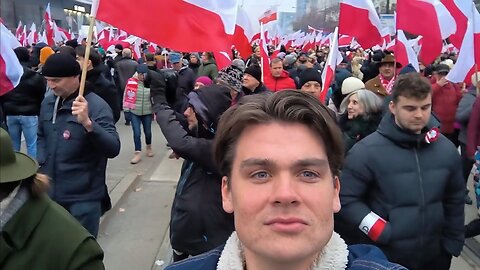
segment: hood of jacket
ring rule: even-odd
[[[417,148],[422,146],[428,144],[426,140],[426,133],[436,126],[432,126],[431,121],[422,130],[420,134],[415,134],[398,126],[395,122],[394,115],[389,113],[384,116],[379,125],[377,132],[390,140],[396,144],[404,148]]]

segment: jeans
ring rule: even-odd
[[[135,151],[141,151],[141,132],[140,125],[143,125],[143,129],[145,134],[145,140],[147,145],[150,145],[152,140],[151,126],[152,122],[152,116],[151,114],[147,115],[143,115],[141,116],[131,113],[131,119],[133,132],[133,136],[135,148]]]
[[[65,204],[61,204],[86,230],[96,238],[98,234],[100,218],[101,216],[101,201],[80,201],[82,202],[77,202]]]
[[[21,145],[21,137],[22,131],[25,138],[27,149],[27,154],[32,157],[36,159],[37,149],[37,140],[38,120],[37,116],[20,116],[6,116],[8,132],[12,140],[15,151],[20,151]]]

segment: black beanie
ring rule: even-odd
[[[245,69],[244,73],[250,75],[260,82],[262,82],[261,78],[262,76],[262,71],[259,65],[251,65]]]
[[[24,47],[18,47],[14,49],[14,51],[19,61],[19,62],[23,63],[31,61],[30,60],[30,55],[28,49]]]
[[[52,77],[69,77],[79,75],[81,71],[80,66],[74,57],[69,54],[56,53],[50,56],[47,60],[42,68],[41,74],[45,76]]]
[[[312,68],[308,68],[301,72],[299,76],[300,88],[306,83],[309,81],[315,81],[321,84],[322,84],[321,75],[318,71],[317,69]]]

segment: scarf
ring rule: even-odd
[[[128,79],[125,90],[123,101],[123,108],[125,109],[129,109],[133,110],[136,108],[137,90],[138,92],[139,83],[138,79],[137,79],[133,77],[129,79]]]
[[[335,232],[333,232],[332,236],[327,244],[319,254],[319,255],[315,260],[310,268],[312,270],[317,270],[326,269],[335,270],[346,269],[348,262],[348,251],[347,246],[342,238]],[[236,233],[234,231],[227,241],[219,259],[216,270],[243,270],[245,265],[245,260],[241,243]]]
[[[379,76],[382,85],[389,95],[391,93],[393,85],[395,81],[395,77],[392,77],[392,79],[388,80],[384,78],[380,73]]]

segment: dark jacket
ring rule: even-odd
[[[200,63],[195,64],[191,63],[189,63],[188,67],[193,71],[197,79],[198,75],[197,76],[199,68],[200,67]]]
[[[0,97],[0,101],[3,105],[4,114],[8,116],[9,115],[38,116],[40,112],[40,106],[45,94],[46,88],[46,81],[40,74],[24,66],[23,69],[24,72],[18,85],[11,91]]]
[[[372,245],[353,245],[348,247],[348,264],[346,269],[353,270],[406,270],[406,268],[396,264],[390,263],[380,249]],[[167,267],[166,270],[216,270],[218,262],[223,250],[224,246],[220,246],[208,252],[195,257],[184,260],[173,264]]]
[[[156,111],[158,123],[166,139],[174,152],[185,159],[172,207],[170,226],[170,239],[173,249],[192,255],[197,255],[212,249],[224,243],[233,231],[233,215],[225,213],[222,206],[221,187],[221,176],[213,160],[212,146],[213,140],[213,135],[219,116],[230,106],[230,99],[229,90],[222,86],[212,84],[199,91],[199,98],[204,106],[204,110],[197,107],[196,110],[199,121],[198,133],[193,136],[183,128],[175,112],[167,105],[160,105]]]
[[[343,114],[340,118],[339,123],[340,129],[342,130],[344,145],[345,149],[344,150],[345,155],[352,148],[354,144],[376,131],[380,122],[382,118],[382,114],[381,112],[373,114],[367,118],[362,116],[352,119],[348,119],[347,113]]]
[[[40,165],[40,171],[51,178],[51,186],[49,194],[51,198],[60,203],[66,203],[82,201],[104,200],[108,196],[105,178],[107,159],[116,157],[120,150],[120,143],[119,136],[116,130],[111,110],[107,103],[96,94],[86,89],[84,98],[88,101],[89,116],[93,124],[93,131],[88,133],[72,114],[71,107],[74,99],[79,93],[74,93],[62,103],[60,98],[56,115],[54,109],[57,97],[52,94],[47,95],[42,103],[39,121],[37,148],[38,152],[37,158]]]
[[[477,97],[472,109],[470,120],[468,125],[466,150],[467,152],[468,157],[473,157],[478,146],[480,146],[480,97]]]
[[[178,72],[178,83],[176,91],[176,96],[174,108],[176,112],[183,113],[188,105],[187,99],[187,95],[193,90],[195,82],[196,76],[192,69],[186,67],[182,67]]]
[[[426,262],[433,260],[445,252],[457,257],[462,249],[464,241],[464,208],[465,186],[461,169],[460,157],[454,145],[440,133],[437,140],[429,144],[425,140],[426,132],[416,135],[403,130],[395,124],[394,116],[386,115],[382,120],[377,131],[355,144],[348,154],[340,177],[342,187],[340,193],[342,208],[337,217],[336,224],[348,225],[347,231],[339,232],[347,242],[373,243],[358,227],[364,217],[372,211],[387,221],[385,228],[375,243],[387,256],[389,260],[403,265],[410,269],[421,269]]]
[[[118,90],[122,93],[124,92],[126,85],[127,80],[133,76],[136,70],[136,68],[138,64],[135,60],[128,58],[122,58],[115,63],[115,67],[114,80],[117,86]]]
[[[255,91],[252,91],[249,89],[245,87],[242,87],[242,90],[244,94],[245,95],[262,94],[270,93],[272,92],[268,90],[263,83],[261,83],[253,90]]]
[[[46,195],[36,199],[30,198],[5,225],[4,229],[0,235],[0,269],[7,270],[30,269],[69,270],[99,270],[104,269],[103,261],[103,251],[94,239],[64,208],[53,202]]]
[[[467,128],[469,121],[473,105],[475,101],[476,97],[476,88],[472,86],[469,88],[468,92],[463,95],[458,105],[456,112],[455,119],[461,126],[458,139],[461,143],[466,144],[467,142]]]
[[[103,68],[100,66],[98,66],[93,69],[87,72],[87,81],[93,85],[93,92],[102,98],[110,107],[112,111],[115,124],[119,120],[120,116],[121,109],[119,105],[120,105],[118,101],[119,99],[117,90],[115,84],[110,80],[105,77]]]
[[[203,76],[207,76],[211,79],[213,80],[214,79],[218,76],[218,69],[216,64],[214,60],[209,60],[211,61],[204,62],[201,64],[198,70],[197,77]]]

